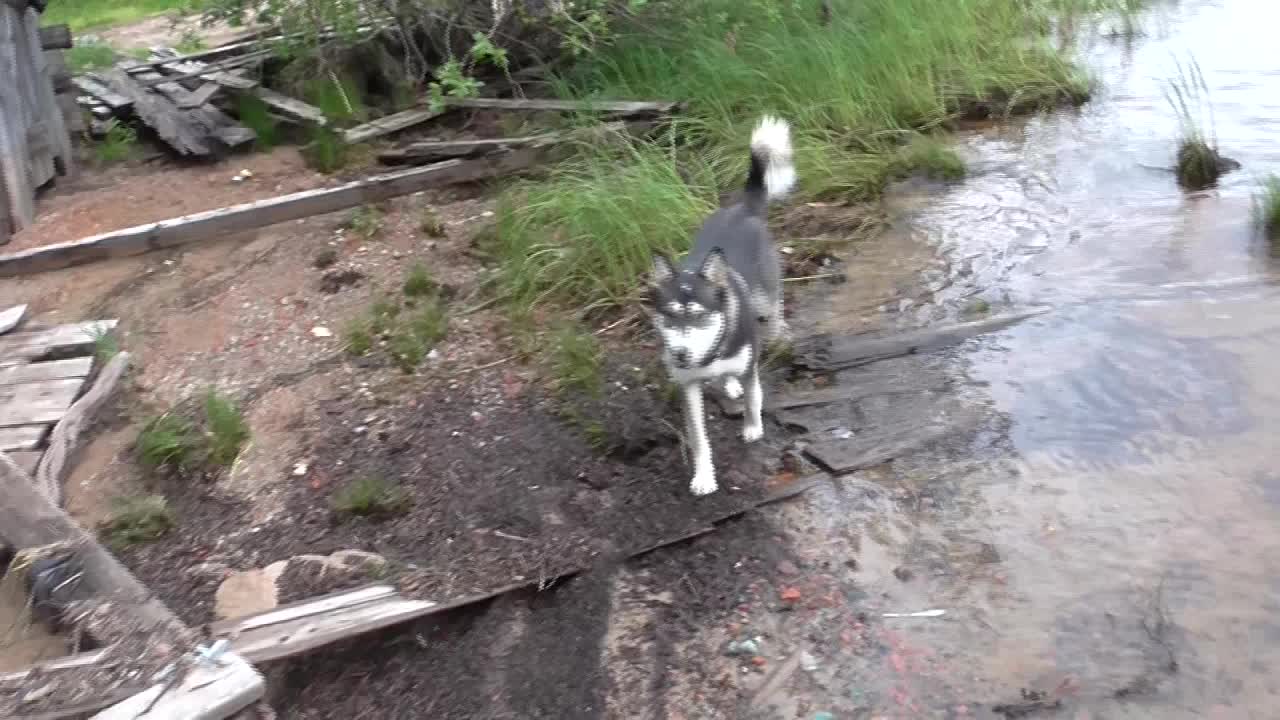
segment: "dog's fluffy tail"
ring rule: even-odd
[[[787,122],[772,116],[763,116],[759,122],[751,138],[751,163],[745,191],[745,202],[753,213],[763,215],[770,200],[783,196],[789,192],[795,184],[796,174],[792,159],[792,150],[790,140],[790,129]]]

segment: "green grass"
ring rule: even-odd
[[[76,31],[134,22],[152,16],[174,11],[180,11],[190,6],[190,0],[131,0],[124,2],[109,0],[53,0],[42,15],[42,25],[67,23]]]
[[[1255,197],[1254,208],[1255,218],[1259,225],[1268,237],[1273,240],[1280,240],[1280,175],[1272,174],[1263,181],[1261,193]]]
[[[345,167],[351,158],[350,148],[346,143],[340,132],[326,126],[310,129],[310,140],[302,149],[302,154],[308,165],[318,172],[328,174],[333,173]]]
[[[914,135],[908,143],[902,147],[895,157],[894,174],[899,177],[919,173],[936,180],[953,181],[963,179],[966,174],[966,167],[963,160],[958,154],[944,139],[930,135]]]
[[[584,393],[591,396],[598,396],[603,392],[602,350],[596,338],[578,326],[565,324],[553,332],[548,340],[549,345],[548,356],[550,373],[557,390],[561,392],[571,391]]]
[[[359,239],[366,241],[374,239],[381,234],[385,224],[385,216],[382,210],[375,205],[364,205],[351,212],[343,226]]]
[[[403,294],[408,297],[424,297],[437,294],[439,290],[439,286],[431,276],[424,263],[418,262],[412,266],[407,274],[402,287]]]
[[[197,449],[197,435],[194,425],[187,419],[175,414],[166,414],[149,421],[138,436],[137,449],[140,460],[146,466],[156,470],[163,467],[181,468],[187,465]]]
[[[331,499],[331,508],[337,515],[375,518],[396,515],[407,511],[412,503],[408,492],[378,476],[366,476],[352,482],[336,492]]]
[[[621,149],[589,148],[538,182],[516,186],[501,202],[496,253],[505,289],[519,308],[544,301],[592,310],[633,302],[656,250],[679,253],[722,191],[738,189],[746,174],[748,138],[760,114],[773,112],[792,123],[801,197],[863,200],[878,197],[889,178],[903,169],[903,138],[940,125],[978,101],[1022,111],[1087,96],[1089,80],[1036,31],[1054,11],[1045,0],[832,0],[832,22],[823,27],[813,5],[744,0],[709,0],[681,5],[675,17],[664,3],[662,18],[640,16],[634,32],[623,26],[612,44],[584,60],[560,82],[562,95],[647,99],[670,98],[689,102],[670,135],[651,142],[633,141]],[[962,166],[953,153],[907,142],[910,165],[944,177],[956,177]]]
[[[130,126],[112,118],[108,123],[107,130],[103,138],[93,144],[93,152],[99,165],[108,165],[124,161],[131,157],[137,148],[138,140],[136,131]]]
[[[280,144],[282,137],[278,122],[272,117],[266,103],[257,96],[251,93],[243,93],[236,96],[234,100],[236,115],[241,123],[256,133],[255,147],[259,150],[268,150]]]
[[[1214,134],[1212,107],[1208,98],[1208,88],[1198,64],[1193,58],[1188,65],[1177,64],[1177,75],[1168,81],[1165,88],[1166,99],[1177,117],[1179,128],[1175,168],[1176,177],[1182,187],[1192,190],[1202,190],[1215,184],[1223,171]]]
[[[423,206],[420,212],[419,223],[419,230],[428,237],[437,238],[441,238],[447,236],[447,229],[445,224],[433,208],[429,206]]]
[[[171,530],[176,524],[176,519],[165,498],[158,494],[117,499],[113,504],[111,514],[101,527],[103,536],[112,547],[118,548],[158,539]]]
[[[78,44],[65,51],[65,56],[68,66],[72,73],[77,74],[110,67],[117,61],[117,51],[109,45],[99,43]]]
[[[119,339],[116,333],[111,329],[96,328],[92,333],[94,348],[94,357],[100,363],[106,363],[120,353]]]
[[[228,467],[233,464],[250,435],[249,428],[238,406],[230,399],[211,389],[205,396],[204,406],[207,440],[207,459],[210,464],[222,467]]]

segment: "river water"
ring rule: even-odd
[[[805,700],[840,717],[1001,717],[992,707],[1001,700],[1029,710],[1040,697],[1047,715],[1086,718],[1280,718],[1280,398],[1280,266],[1251,224],[1250,206],[1261,176],[1280,171],[1280,4],[1270,0],[1188,0],[1159,3],[1141,16],[1137,38],[1111,36],[1108,20],[1076,41],[1082,58],[1103,84],[1086,106],[965,132],[958,143],[972,170],[966,181],[946,188],[903,186],[889,198],[890,231],[850,263],[848,282],[823,313],[825,328],[837,331],[866,321],[868,286],[894,286],[872,278],[887,264],[909,268],[915,281],[873,308],[906,326],[951,321],[986,305],[997,311],[1048,305],[1049,314],[939,356],[907,358],[873,372],[947,380],[953,392],[857,410],[866,426],[911,414],[963,419],[975,429],[963,439],[896,462],[891,470],[858,474],[807,507],[790,511],[813,563],[855,557],[836,577],[837,592],[875,611],[947,610],[937,618],[875,619],[849,636],[849,618],[830,617],[807,628],[821,662]],[[1209,192],[1180,191],[1171,173],[1178,125],[1164,94],[1165,84],[1193,55],[1204,73],[1221,151],[1244,165]],[[847,382],[876,382],[871,370],[846,372]]]

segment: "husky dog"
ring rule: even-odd
[[[761,119],[751,138],[750,169],[741,202],[714,212],[699,230],[690,253],[679,266],[663,255],[655,256],[649,297],[653,322],[663,342],[663,359],[672,380],[682,388],[687,438],[693,454],[694,472],[690,487],[694,495],[706,495],[718,489],[705,424],[702,385],[708,382],[718,383],[729,398],[745,397],[743,438],[749,443],[763,438],[762,399],[759,369],[760,353],[768,341],[787,334],[782,305],[781,265],[766,225],[768,202],[787,193],[796,181],[788,128],[784,121],[768,116]]]

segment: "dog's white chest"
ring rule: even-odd
[[[683,385],[711,381],[727,376],[741,377],[747,373],[752,362],[753,350],[751,346],[747,344],[737,354],[723,358],[717,358],[704,366],[685,368],[674,367],[668,364],[671,379],[678,384]]]

